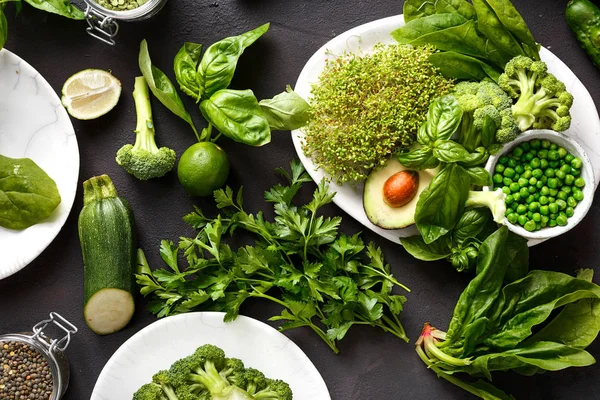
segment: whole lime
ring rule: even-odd
[[[218,146],[211,142],[199,142],[186,149],[180,158],[177,171],[180,182],[190,196],[207,196],[212,195],[213,191],[223,186],[228,177],[230,166],[227,154]]]

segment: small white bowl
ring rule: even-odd
[[[580,176],[584,179],[586,184],[582,190],[584,198],[574,209],[574,215],[569,218],[566,226],[546,227],[534,232],[530,232],[526,230],[520,225],[512,224],[504,217],[504,223],[510,231],[528,239],[537,240],[544,240],[558,236],[570,230],[574,227],[584,218],[593,203],[595,177],[591,162],[583,149],[574,139],[563,134],[550,130],[541,129],[539,130],[530,130],[519,135],[515,140],[504,146],[500,152],[490,157],[485,168],[493,176],[497,161],[502,156],[510,152],[518,145],[523,142],[535,139],[545,139],[560,146],[565,148],[569,153],[581,159],[583,163]]]

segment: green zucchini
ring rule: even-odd
[[[84,315],[86,323],[93,332],[103,335],[113,333],[125,327],[132,317],[135,309],[134,292],[134,271],[136,255],[134,220],[132,211],[127,201],[119,196],[111,179],[105,175],[90,178],[83,183],[84,193],[84,206],[79,216],[78,227],[84,265]]]
[[[600,9],[588,0],[571,0],[567,5],[565,15],[568,24],[583,48],[588,54],[596,66],[600,68]]]

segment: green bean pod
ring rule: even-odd
[[[569,26],[576,36],[582,47],[588,54],[596,66],[600,68],[600,9],[589,0],[572,0],[567,4],[566,13],[566,19]]]

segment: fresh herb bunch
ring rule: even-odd
[[[244,210],[241,188],[236,196],[230,188],[214,191],[214,197],[221,214],[214,218],[206,217],[199,209],[185,216],[184,220],[200,232],[193,238],[181,238],[178,246],[167,240],[162,241],[160,253],[168,268],[151,271],[142,250],[139,251],[137,280],[143,295],[151,298],[149,309],[160,317],[198,310],[226,311],[226,321],[234,320],[245,300],[254,297],[267,299],[283,306],[282,314],[271,317],[272,321],[285,321],[279,330],[284,330],[306,326],[312,329],[337,353],[337,341],[342,339],[352,325],[365,325],[376,326],[404,340],[409,341],[398,316],[406,300],[404,296],[393,294],[394,286],[410,291],[393,277],[380,249],[372,243],[365,245],[359,234],[348,236],[338,232],[341,217],[326,218],[318,213],[321,207],[331,202],[335,194],[329,191],[325,180],[319,183],[310,202],[299,207],[291,203],[303,184],[311,180],[299,161],[293,160],[290,173],[281,168],[276,171],[290,182],[287,186],[277,185],[265,192],[265,200],[274,205],[275,218],[272,222],[265,220],[263,213],[250,214]],[[241,230],[254,234],[255,244],[233,249],[223,241],[227,235],[232,235]],[[187,268],[179,267],[178,256],[181,250],[187,262]]]
[[[355,183],[365,180],[370,170],[383,165],[393,153],[412,144],[415,140],[420,125],[425,119],[430,102],[437,97],[447,93],[453,86],[452,82],[440,75],[427,59],[434,50],[431,46],[419,47],[377,44],[372,53],[365,55],[346,53],[328,60],[318,82],[311,91],[311,105],[313,109],[313,117],[304,128],[303,151],[337,183]]]
[[[416,346],[416,351],[424,363],[440,377],[483,399],[513,399],[491,384],[491,372],[511,370],[526,376],[573,367],[588,366],[595,363],[594,357],[585,350],[595,339],[600,331],[600,287],[592,282],[593,270],[581,270],[576,277],[557,272],[536,270],[527,273],[526,263],[519,261],[524,256],[512,240],[506,227],[501,227],[481,244],[477,261],[477,274],[458,299],[448,330],[444,332],[426,324]]]

